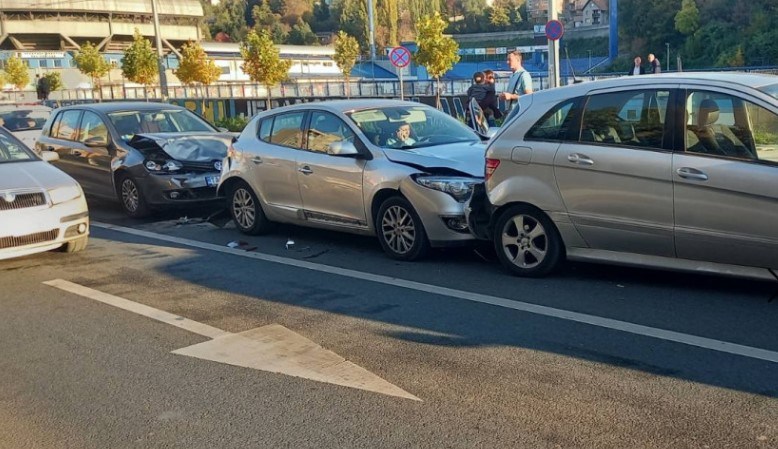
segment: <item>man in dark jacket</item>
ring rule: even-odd
[[[634,58],[634,65],[627,74],[631,76],[636,75],[641,75],[645,74],[645,70],[643,66],[642,65],[642,59],[638,56]]]

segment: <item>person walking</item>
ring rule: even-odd
[[[41,102],[44,98],[43,97],[42,80],[40,75],[36,73],[36,80],[35,84],[36,86],[37,100]]]
[[[485,78],[485,82],[487,86],[487,94],[483,102],[479,104],[487,117],[490,126],[496,126],[495,120],[502,118],[502,114],[499,109],[497,96],[495,86],[496,80],[494,72],[489,69],[483,71]]]
[[[631,76],[636,75],[642,75],[646,73],[644,68],[642,65],[642,60],[640,56],[636,56],[634,59],[634,65],[632,69],[627,74]]]
[[[648,58],[650,69],[650,73],[657,74],[661,73],[661,65],[660,61],[656,58],[654,54],[650,54],[649,53]]]
[[[522,54],[515,50],[508,53],[507,62],[512,72],[513,72],[509,80],[507,91],[501,92],[499,96],[507,102],[506,109],[506,116],[510,111],[516,105],[520,96],[525,94],[529,94],[533,92],[532,79],[530,73],[523,68],[522,61]]]

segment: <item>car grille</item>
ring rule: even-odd
[[[15,237],[0,237],[0,249],[19,247],[33,244],[42,243],[55,240],[58,234],[59,229],[52,229],[54,230],[47,231]]]
[[[4,192],[0,194],[0,211],[20,209],[42,206],[46,204],[46,199],[43,192],[31,192],[14,194],[13,192]],[[13,201],[7,201],[10,195],[14,196]]]
[[[183,167],[181,171],[187,171],[199,173],[213,172],[217,174],[219,173],[214,167],[214,161],[205,162],[185,161],[178,161],[182,163]]]

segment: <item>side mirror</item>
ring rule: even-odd
[[[338,156],[349,156],[358,155],[359,152],[353,142],[347,141],[337,141],[329,144],[327,152],[328,154]]]
[[[41,157],[44,161],[48,162],[52,162],[58,160],[59,160],[59,156],[57,152],[45,150],[41,152]]]
[[[92,137],[88,139],[84,143],[84,145],[90,148],[107,148],[108,144],[106,137],[96,136],[97,137]]]

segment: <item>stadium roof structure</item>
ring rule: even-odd
[[[47,50],[77,50],[88,41],[96,45],[103,51],[120,51],[130,44],[136,28],[145,37],[154,37],[151,0],[0,0],[0,50],[34,51]],[[200,41],[201,36],[199,24],[203,17],[203,8],[198,0],[156,0],[160,22],[160,32],[165,50],[174,51],[188,40]]]

